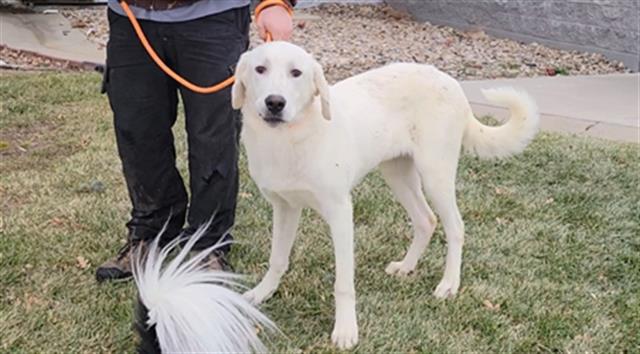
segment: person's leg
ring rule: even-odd
[[[231,108],[230,87],[213,94],[199,94],[184,88],[179,89],[184,103],[188,136],[191,201],[189,208],[187,233],[210,221],[211,223],[205,236],[195,247],[202,248],[215,244],[234,224],[236,201],[238,190],[238,170],[237,166],[239,146],[240,120],[239,112]],[[184,77],[201,86],[208,86],[223,80],[232,74],[232,70],[242,52],[247,49],[250,16],[248,7],[233,10],[174,26],[175,50],[177,57],[177,69]],[[225,246],[222,251],[228,251],[229,247]]]
[[[131,219],[127,224],[130,242],[136,243],[154,238],[166,223],[166,230],[163,238],[172,238],[180,232],[185,220],[187,197],[183,182],[175,165],[174,143],[171,128],[176,119],[177,95],[177,85],[161,71],[149,58],[134,33],[131,25],[125,17],[109,12],[110,34],[107,50],[107,66],[105,76],[105,85],[113,113],[117,145],[132,206]],[[130,273],[127,248],[115,259],[98,268],[96,275],[99,281],[108,279],[128,277]],[[158,36],[158,23],[141,21],[143,29],[160,56],[164,56],[163,38]]]

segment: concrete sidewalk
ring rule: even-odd
[[[65,17],[58,13],[46,14],[33,14],[29,13],[19,14],[0,12],[0,44],[13,49],[24,50],[59,59],[82,63],[104,64],[106,56],[106,51],[87,39],[82,31],[72,28],[69,22]]]
[[[510,86],[525,90],[535,99],[541,114],[541,130],[582,135],[620,141],[640,143],[640,132],[639,128],[640,116],[640,75],[636,73],[588,76],[566,76],[470,81],[462,82],[462,86],[470,101],[476,115],[491,114],[499,119],[508,117],[508,109],[488,103],[481,93],[480,89]]]

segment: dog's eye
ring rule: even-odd
[[[292,71],[291,69],[291,75],[294,77],[298,77],[303,74],[302,73],[301,71],[297,69],[293,69]]]
[[[255,69],[255,70],[258,74],[262,74],[267,71],[266,67],[262,66],[257,66]]]

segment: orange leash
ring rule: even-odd
[[[165,64],[155,51],[148,41],[139,23],[126,2],[122,0],[120,5],[130,21],[141,43],[152,60],[169,76],[183,86],[194,92],[205,94],[215,93],[234,83],[234,75],[212,86],[206,87],[199,86],[194,84],[182,77]],[[255,8],[255,16],[256,22],[262,10],[268,7],[275,5],[284,7],[292,16],[293,10],[281,0],[264,0]],[[271,34],[267,32],[267,36],[266,41],[268,42],[272,40]]]

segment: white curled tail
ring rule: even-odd
[[[232,273],[207,269],[201,265],[203,259],[220,245],[216,245],[201,252],[187,260],[187,255],[198,239],[202,237],[208,225],[200,227],[173,259],[163,266],[170,253],[177,249],[180,240],[176,240],[160,250],[158,244],[159,237],[151,244],[146,256],[134,258],[132,262],[134,279],[139,291],[139,299],[147,311],[147,328],[155,329],[155,335],[162,353],[191,352],[240,353],[263,352],[268,351],[258,336],[258,329],[276,330],[276,325],[232,288],[241,287],[238,283],[240,276]]]
[[[498,158],[507,157],[522,152],[538,132],[539,122],[539,116],[536,104],[529,95],[511,88],[498,88],[494,89],[482,90],[483,94],[490,102],[506,106],[510,109],[510,118],[505,124],[496,127],[484,125],[472,116],[465,130],[463,141],[463,146],[466,151],[481,158]]]

